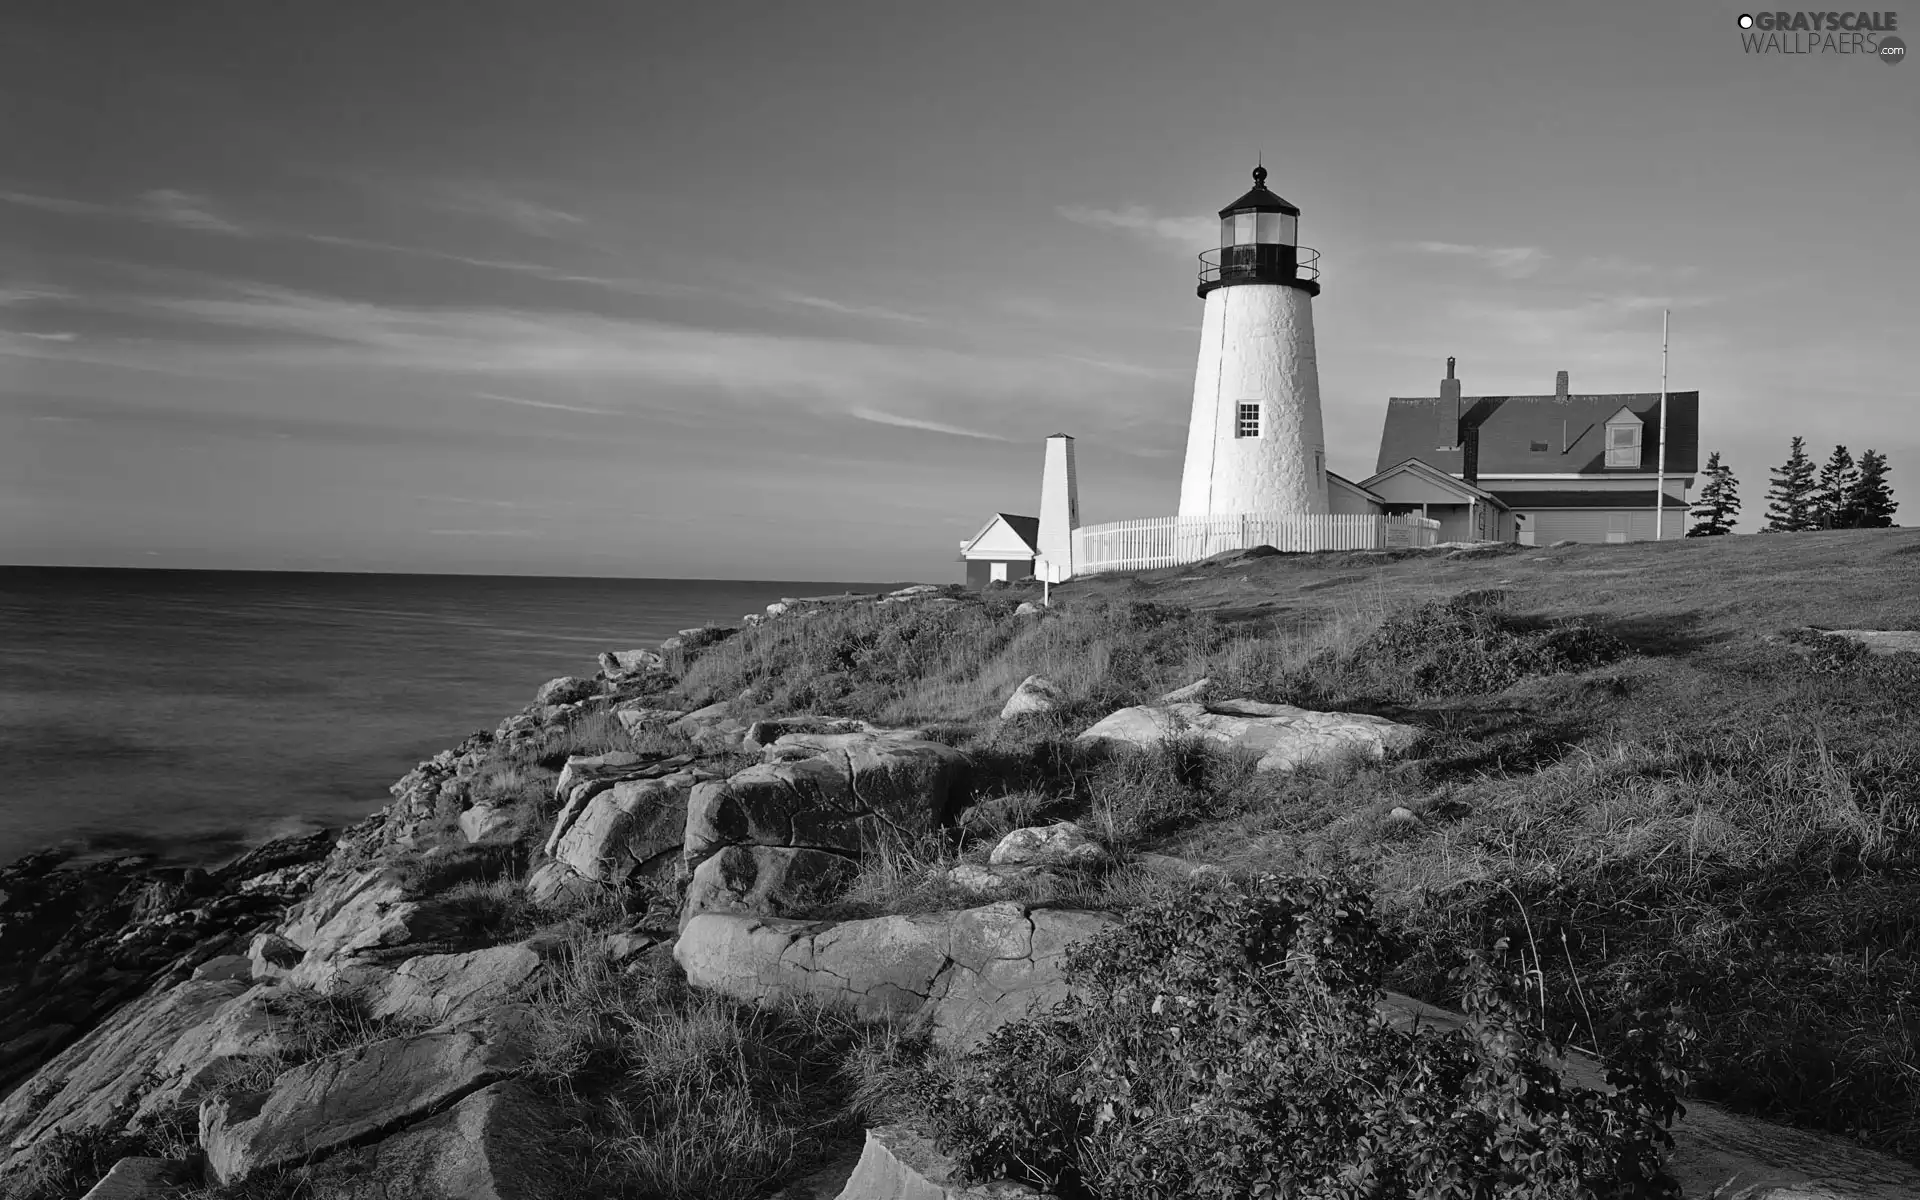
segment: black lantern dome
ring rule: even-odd
[[[1267,188],[1265,166],[1257,166],[1252,173],[1254,187],[1219,212],[1221,229],[1220,248],[1203,253],[1198,294],[1203,297],[1216,288],[1247,283],[1281,284],[1298,288],[1312,295],[1319,295],[1317,251],[1300,247],[1297,241],[1299,209]]]

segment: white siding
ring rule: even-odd
[[[1330,513],[1341,515],[1375,515],[1382,511],[1381,504],[1356,488],[1329,476],[1328,481],[1328,503]]]
[[[964,549],[964,556],[971,559],[999,559],[1004,560],[1031,559],[1035,551],[1004,521],[998,518],[969,546]]]
[[[1047,439],[1043,471],[1043,479],[1038,538],[1039,557],[1047,562],[1053,572],[1049,577],[1064,580],[1072,575],[1072,530],[1080,525],[1078,502],[1074,439],[1062,434]]]
[[[1241,284],[1215,288],[1205,299],[1179,511],[1182,516],[1256,511],[1325,514],[1330,510],[1324,468],[1324,445],[1310,296],[1303,290],[1279,284]],[[1262,404],[1259,437],[1236,437],[1236,405],[1251,401]]]
[[[1627,536],[1629,541],[1652,540],[1654,536],[1654,517],[1651,510],[1620,510],[1592,509],[1559,511],[1534,509],[1529,511],[1530,525],[1535,533],[1535,545],[1546,546],[1556,541],[1570,539],[1581,542],[1602,543],[1607,542],[1611,516],[1625,515]],[[1668,540],[1683,536],[1686,528],[1686,510],[1670,507],[1665,512],[1664,535]]]

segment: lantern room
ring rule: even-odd
[[[1297,239],[1299,209],[1266,187],[1267,171],[1258,165],[1252,173],[1254,187],[1221,211],[1220,248],[1203,253],[1198,294],[1203,297],[1216,288],[1238,284],[1277,284],[1299,288],[1311,295],[1319,294],[1317,251],[1299,247]]]

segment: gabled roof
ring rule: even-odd
[[[1456,493],[1464,500],[1470,498],[1491,503],[1497,507],[1509,507],[1506,501],[1496,494],[1466,483],[1417,457],[1409,457],[1371,476],[1360,485],[1367,488],[1398,474],[1413,474],[1436,486]]]
[[[1604,427],[1624,406],[1643,423],[1640,472],[1655,472],[1659,453],[1659,393],[1572,395],[1563,400],[1554,395],[1463,397],[1461,428],[1477,431],[1479,442],[1477,472],[1481,477],[1514,474],[1569,474],[1618,475],[1623,469],[1605,469]],[[1377,459],[1379,469],[1415,456],[1451,474],[1462,470],[1462,450],[1436,450],[1444,412],[1441,398],[1390,398]],[[1668,392],[1667,473],[1681,477],[1699,472],[1699,392]],[[1546,445],[1544,450],[1531,449],[1536,442]]]
[[[1039,521],[1037,517],[998,513],[982,527],[978,533],[963,546],[963,553],[972,549],[999,526],[1003,526],[1011,532],[1034,554],[1038,555],[1038,537]]]
[[[1384,503],[1384,499],[1376,494],[1366,487],[1330,470],[1325,473],[1330,483],[1338,483],[1373,500]]]

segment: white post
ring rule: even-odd
[[[1667,432],[1668,334],[1670,310],[1663,309],[1662,384],[1659,417],[1660,426],[1656,486],[1656,541],[1663,539],[1664,479]]]

